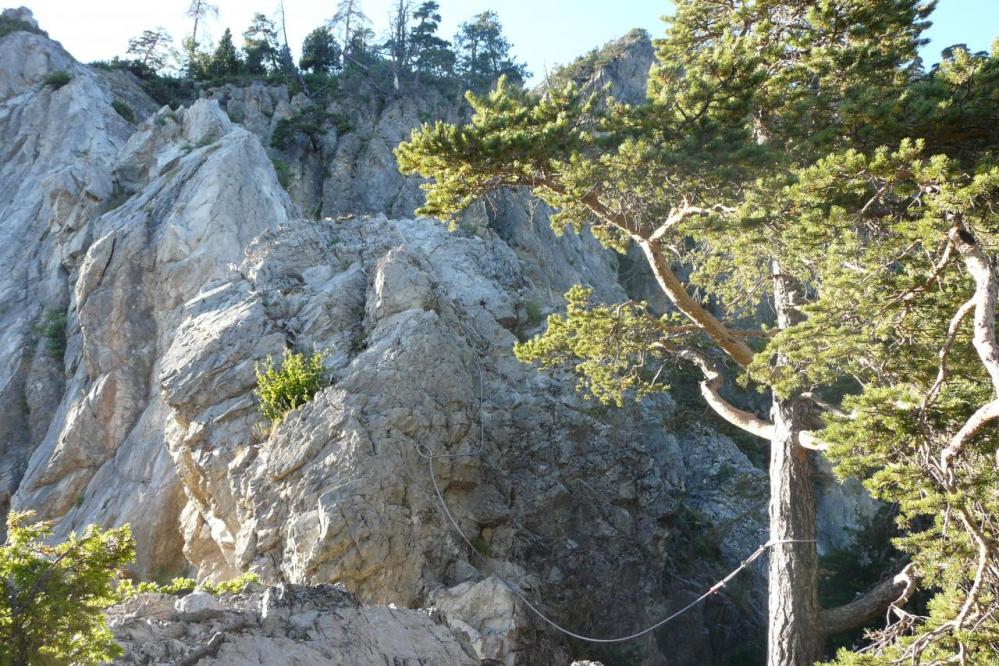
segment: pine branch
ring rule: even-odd
[[[913,574],[912,565],[908,564],[896,575],[883,581],[857,599],[839,607],[820,611],[820,628],[826,636],[836,635],[862,626],[874,620],[880,615],[893,608],[901,608],[909,599],[916,588],[916,580]]]

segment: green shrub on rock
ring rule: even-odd
[[[62,359],[66,346],[66,333],[67,317],[62,311],[55,309],[46,309],[35,328],[36,333],[45,340],[45,346],[48,353],[53,358]]]
[[[204,587],[208,592],[215,595],[226,594],[237,594],[243,592],[248,586],[261,583],[259,577],[253,573],[246,573],[228,581],[224,581],[216,584],[208,584]]]
[[[136,118],[133,108],[127,103],[120,100],[113,100],[112,105],[113,109],[125,120],[130,123],[134,123]]]
[[[280,368],[275,366],[272,357],[268,356],[264,362],[255,365],[258,387],[254,393],[259,398],[261,414],[275,425],[281,422],[287,413],[311,400],[317,391],[326,385],[325,370],[323,364],[323,353],[317,353],[307,356],[302,354],[285,352]]]
[[[184,596],[193,592],[198,588],[197,582],[190,578],[173,578],[169,583],[141,582],[137,584],[128,579],[119,580],[116,592],[118,602],[123,602],[141,593],[149,593]],[[260,583],[259,577],[253,573],[246,573],[236,578],[218,583],[207,583],[201,586],[207,592],[214,595],[242,593],[249,585]]]
[[[72,75],[68,72],[64,70],[58,70],[48,75],[43,82],[43,86],[49,86],[56,90],[57,90],[69,83],[72,79]]]

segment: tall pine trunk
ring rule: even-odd
[[[769,553],[768,635],[767,666],[810,666],[822,656],[824,639],[819,627],[818,572],[816,545],[816,505],[813,482],[814,472],[811,453],[799,445],[798,436],[804,429],[803,420],[806,409],[799,397],[783,398],[774,395],[772,411],[774,430],[771,445],[769,477],[770,491],[769,515],[771,540],[788,542],[773,545]],[[800,319],[795,306],[802,302],[796,284],[781,272],[776,262],[773,267],[774,298],[779,328],[786,328]]]
[[[769,515],[771,539],[775,541],[790,540],[772,547],[769,554],[768,666],[810,666],[821,657],[823,638],[818,626],[819,608],[817,590],[818,574],[815,538],[816,534],[816,517],[811,454],[797,444],[797,433],[801,431],[802,406],[799,401],[775,398],[773,404],[774,433],[770,446],[770,493]]]

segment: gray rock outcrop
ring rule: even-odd
[[[367,666],[422,664],[475,665],[480,663],[467,643],[427,613],[390,607],[363,606],[341,585],[302,586],[280,585],[258,592],[224,596],[220,599],[203,592],[195,592],[174,602],[172,598],[156,595],[141,595],[109,610],[109,624],[124,653],[114,664],[154,666],[198,663],[207,666],[243,666],[247,664],[295,664],[299,666],[328,666],[332,664]],[[197,606],[197,612],[187,611],[188,606]]]

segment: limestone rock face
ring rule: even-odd
[[[492,576],[477,583],[468,581],[443,592],[436,598],[436,605],[445,615],[450,625],[466,637],[479,658],[492,660],[497,663],[511,665],[525,662],[525,655],[520,654],[530,642],[522,634],[529,623],[515,596],[496,578]]]
[[[645,100],[647,82],[650,69],[654,62],[654,49],[648,33],[644,30],[636,29],[617,39],[610,41],[597,51],[582,57],[577,61],[554,73],[554,79],[558,84],[571,80],[587,92],[600,92],[607,89],[610,95],[619,101],[631,104],[640,104]],[[544,91],[548,85],[547,81],[539,85],[539,91]]]
[[[195,591],[177,600],[174,606],[177,616],[181,619],[189,621],[197,621],[221,617],[224,613],[224,608],[214,595],[203,591]]]
[[[72,284],[86,251],[94,239],[93,227],[113,192],[112,165],[116,154],[127,141],[132,128],[112,107],[113,91],[102,78],[77,63],[56,43],[39,34],[17,31],[0,38],[0,238],[0,394],[0,512],[5,512],[15,491],[31,482],[22,482],[30,455],[43,441],[55,442],[70,405],[61,397],[70,391],[80,362],[78,321],[70,311]],[[88,472],[77,468],[48,515],[64,515],[77,501],[80,477]],[[71,79],[59,88],[44,83],[47,77],[57,71],[65,71]],[[14,17],[33,26],[29,11],[13,10]],[[101,446],[96,438],[91,446]]]
[[[177,526],[182,496],[177,474],[163,442],[173,418],[153,380],[178,327],[184,322],[185,305],[206,282],[228,274],[252,238],[288,220],[293,207],[275,178],[262,148],[253,134],[232,125],[214,102],[203,101],[180,113],[163,111],[147,120],[126,142],[127,126],[121,128],[116,146],[107,130],[125,124],[121,117],[98,106],[107,103],[98,81],[83,72],[57,92],[43,91],[25,99],[24,106],[82,89],[65,103],[72,109],[82,104],[93,116],[50,118],[52,125],[37,132],[60,146],[52,164],[35,160],[28,168],[49,170],[39,177],[54,188],[41,205],[47,216],[25,214],[24,233],[46,233],[52,240],[52,275],[23,280],[36,303],[32,310],[11,313],[22,318],[22,356],[35,322],[46,316],[45,306],[66,313],[63,367],[45,376],[57,390],[37,391],[49,413],[33,437],[10,437],[24,449],[33,449],[11,503],[18,509],[34,509],[40,517],[57,520],[59,535],[91,522],[132,524],[140,548],[139,573],[146,575],[185,569]],[[52,364],[42,340],[34,353],[35,362]],[[23,252],[32,242],[6,244],[4,252]],[[31,259],[21,258],[10,265],[31,269]],[[78,157],[63,154],[85,141]],[[26,127],[3,126],[11,131],[26,132]],[[22,370],[11,381],[33,374]]]
[[[252,241],[243,262],[225,277],[208,283],[184,307],[183,319],[160,365],[159,385],[174,420],[165,437],[189,500],[182,519],[186,555],[204,577],[220,578],[251,569],[264,579],[301,582],[342,581],[365,602],[421,605],[443,588],[467,586],[436,599],[450,622],[466,634],[481,656],[512,663],[563,663],[523,661],[542,641],[513,601],[482,614],[483,599],[497,604],[496,590],[478,583],[477,567],[492,568],[546,599],[567,624],[590,622],[609,604],[621,604],[620,614],[587,630],[621,633],[659,614],[660,562],[676,538],[670,525],[695,509],[720,524],[732,524],[721,543],[723,560],[734,564],[766,537],[759,512],[763,476],[726,437],[664,431],[674,407],[667,396],[622,411],[599,409],[574,393],[572,379],[541,375],[512,358],[511,347],[529,324],[522,299],[535,291],[524,258],[486,226],[482,236],[452,233],[430,220],[391,220],[381,216],[338,221],[295,220]],[[271,429],[262,420],[252,398],[253,364],[285,347],[324,351],[332,385]],[[565,279],[581,278],[587,262],[575,266],[565,257],[577,251],[599,268],[602,254],[590,238],[559,241],[545,255],[559,262]],[[482,547],[471,553],[442,515],[434,480],[465,533]],[[757,490],[732,496],[714,485],[715,470],[731,478]],[[619,287],[609,286],[610,297],[625,298]],[[497,634],[499,616],[510,626]],[[431,478],[428,456],[437,455]],[[759,574],[748,586],[762,589]]]
[[[468,644],[425,612],[387,607],[362,606],[343,586],[322,585],[314,587],[279,585],[257,593],[225,595],[220,599],[199,591],[177,600],[177,612],[164,611],[164,600],[156,595],[142,595],[108,611],[110,627],[125,653],[113,664],[160,665],[194,663],[217,666],[243,666],[247,664],[296,664],[302,666],[326,666],[333,664],[380,666],[387,664],[444,664],[456,666],[480,664]],[[187,607],[198,607],[193,613]]]

